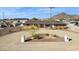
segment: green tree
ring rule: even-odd
[[[38,18],[33,17],[32,20],[38,20]]]

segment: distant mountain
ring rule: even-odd
[[[71,21],[72,20],[79,20],[79,15],[76,15],[64,13],[60,13],[60,14],[53,16],[52,18],[56,20],[56,19],[61,20]]]

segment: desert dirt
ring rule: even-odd
[[[0,39],[0,51],[75,51],[79,50],[79,33],[69,31],[61,30],[57,30],[43,29],[39,29],[39,30],[35,32],[37,33],[47,33],[59,35],[60,37],[64,37],[65,35],[69,35],[67,36],[73,40],[67,43],[63,42],[28,42],[22,43],[20,42],[21,38],[21,35],[25,35],[26,37],[30,36],[31,33],[27,31],[23,31],[10,34],[4,35],[6,36],[1,36]]]

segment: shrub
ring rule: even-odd
[[[32,38],[37,39],[42,39],[44,37],[40,35],[42,34],[36,34],[32,36],[34,37]]]
[[[34,25],[33,26],[32,24],[31,29],[38,29],[38,27]]]

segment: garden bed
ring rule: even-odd
[[[56,35],[50,34],[36,34],[34,35],[29,37],[25,39],[25,42],[64,42],[64,38],[60,37]]]

